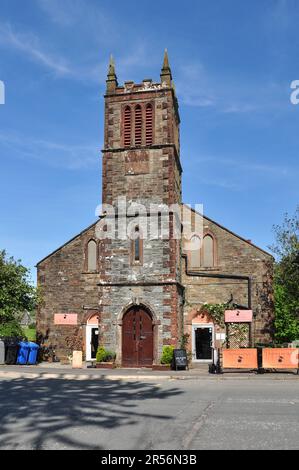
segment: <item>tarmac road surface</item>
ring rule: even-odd
[[[44,377],[32,378],[25,375],[13,378],[0,376],[0,449],[144,449],[148,450],[223,449],[299,449],[299,380],[279,380],[269,377],[241,379],[237,377],[224,380],[215,377],[193,380],[147,380],[109,379],[104,376],[98,379],[82,377],[82,380]]]

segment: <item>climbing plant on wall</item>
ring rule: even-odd
[[[225,327],[224,316],[225,310],[228,309],[228,304],[226,303],[213,304],[205,303],[204,305],[203,303],[202,311],[204,311],[208,313],[208,314],[212,319],[214,323],[221,327]]]

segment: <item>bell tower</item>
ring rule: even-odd
[[[131,200],[146,204],[150,202],[172,204],[181,202],[181,176],[179,130],[180,121],[177,102],[167,51],[165,51],[160,83],[155,83],[150,79],[144,79],[141,84],[136,84],[130,81],[125,82],[123,86],[118,85],[114,62],[111,57],[107,77],[107,83],[105,99],[105,131],[103,157],[103,203],[114,204],[117,197],[124,196]]]
[[[158,363],[164,343],[177,346],[182,332],[182,315],[183,289],[181,283],[181,241],[173,236],[176,215],[169,210],[169,232],[167,236],[152,238],[148,235],[144,236],[143,228],[135,225],[135,213],[127,212],[121,216],[118,211],[119,198],[125,199],[128,205],[134,203],[143,207],[145,218],[148,222],[152,214],[152,207],[181,207],[181,175],[179,130],[180,120],[176,95],[167,50],[165,51],[159,83],[147,78],[137,84],[132,81],[126,81],[123,85],[119,85],[114,60],[110,58],[106,83],[105,106],[105,120],[102,177],[102,202],[116,209],[116,238],[103,241],[100,250],[100,272],[101,335],[106,346],[117,351],[118,362],[122,364],[123,350],[123,343],[122,323],[127,307],[141,306],[147,310],[153,325],[153,361]],[[134,236],[139,240],[123,239],[118,229],[121,217],[134,229]]]

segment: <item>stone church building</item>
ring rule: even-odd
[[[180,123],[179,108],[166,51],[158,84],[148,78],[139,84],[129,81],[119,86],[113,60],[109,64],[105,102],[104,146],[102,168],[102,209],[98,220],[37,264],[38,284],[43,295],[37,318],[38,337],[41,344],[54,350],[59,360],[66,360],[73,350],[83,350],[86,360],[94,359],[98,343],[116,354],[117,364],[127,367],[145,367],[159,363],[163,345],[179,346],[184,334],[193,361],[211,361],[212,346],[220,346],[225,339],[225,330],[217,325],[204,309],[204,303],[227,303],[234,309],[252,310],[253,316],[248,344],[270,341],[273,314],[272,293],[272,257],[268,253],[214,221],[182,203],[180,148]],[[154,218],[158,223],[158,236],[145,236],[146,226]],[[164,207],[170,208],[167,219],[168,231],[162,235],[162,220]],[[189,222],[190,236],[173,236],[178,232],[182,233],[186,218]],[[126,201],[128,208],[121,210],[119,201]],[[200,230],[196,231],[195,217],[200,219]],[[113,237],[110,231],[112,225],[115,229]],[[142,224],[139,215],[142,207]]]

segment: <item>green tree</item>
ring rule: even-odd
[[[5,251],[3,249],[0,253],[0,335],[4,336],[17,335],[23,334],[18,321],[20,315],[26,310],[31,311],[36,307],[37,299],[37,290],[30,284],[29,275],[30,274],[28,269],[22,265],[20,261],[16,261],[13,257],[8,257]]]
[[[282,225],[278,225],[274,226],[276,242],[271,248],[276,257],[274,277],[275,320],[275,336],[278,341],[285,342],[291,341],[299,338],[299,205],[295,212],[294,216],[291,217],[286,213]]]
[[[274,285],[275,309],[275,337],[278,342],[288,342],[299,338],[299,322],[294,313],[296,310],[296,305],[293,305],[290,301],[284,286],[276,283]]]

